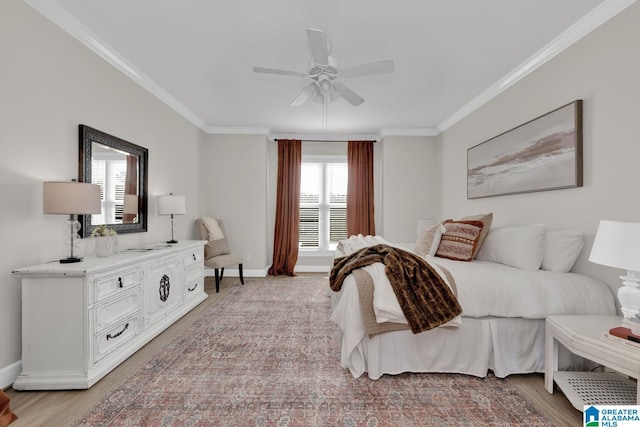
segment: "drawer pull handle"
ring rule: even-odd
[[[120,277],[118,277],[118,286],[119,288],[123,288],[124,286],[122,280],[122,278]]]
[[[192,254],[194,262],[195,261],[197,261],[196,255],[194,254]]]
[[[193,291],[198,287],[198,283],[195,283],[193,287],[192,288],[188,288],[188,292],[192,292]]]
[[[128,329],[129,325],[129,323],[127,323],[121,331],[113,335],[109,334],[108,333],[106,337],[107,341],[110,339],[114,339],[118,337]]]

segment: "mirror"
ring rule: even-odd
[[[90,236],[92,229],[99,225],[106,224],[118,233],[147,232],[147,188],[148,150],[144,148],[85,125],[79,125],[79,181],[96,184],[101,187],[101,198],[102,210],[101,214],[85,215],[79,215],[81,226],[80,233],[82,237]]]

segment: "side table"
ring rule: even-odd
[[[555,315],[546,318],[545,354],[545,389],[552,395],[555,382],[576,409],[583,411],[583,405],[631,405],[640,404],[640,391],[634,382],[616,373],[567,372],[558,370],[558,344],[560,343],[572,353],[607,367],[622,374],[636,379],[640,378],[640,349],[631,348],[623,343],[618,343],[604,335],[610,328],[621,325],[622,317],[609,316]]]

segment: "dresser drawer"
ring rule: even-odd
[[[139,271],[136,269],[130,269],[128,270],[124,270],[108,276],[96,278],[95,287],[96,291],[95,294],[95,302],[98,302],[115,293],[124,291],[140,284],[140,280]]]
[[[99,361],[113,351],[128,342],[136,336],[142,331],[143,323],[141,312],[137,312],[125,320],[110,327],[95,336],[95,362]]]
[[[200,295],[204,294],[204,280],[201,276],[201,278],[185,284],[184,291],[184,295],[185,301]]]
[[[193,266],[185,270],[185,282],[188,283],[193,281],[202,279],[202,278],[204,274],[204,270],[203,266]]]
[[[97,305],[94,309],[96,320],[96,331],[100,331],[112,324],[128,316],[137,311],[140,311],[142,307],[140,289],[139,288],[134,292],[126,295],[103,304]]]
[[[183,264],[185,267],[189,267],[189,266],[198,264],[202,265],[204,260],[204,253],[202,249],[198,249],[200,250],[195,250],[191,252],[186,253],[183,257]]]

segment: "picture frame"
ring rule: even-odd
[[[472,147],[467,150],[467,198],[472,199],[505,195],[579,187],[583,185],[582,137],[583,133],[582,100],[578,99]]]

